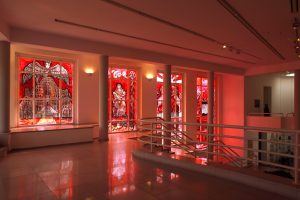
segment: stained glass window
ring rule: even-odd
[[[137,102],[137,74],[135,70],[122,69],[114,68],[110,68],[109,71],[109,113],[109,132],[116,132],[131,131],[136,130],[137,110],[136,112]]]
[[[207,124],[208,106],[208,79],[204,77],[198,77],[197,80],[197,122],[203,124]],[[198,139],[202,142],[206,142],[207,141],[207,137],[204,135],[197,135]],[[199,128],[198,126],[198,131],[205,133],[207,132],[207,127],[205,126],[200,126]],[[215,116],[216,111],[216,94],[214,97],[214,118],[216,115]],[[214,82],[214,91],[216,90],[215,87],[216,84]],[[215,92],[214,92],[215,94],[217,93]]]
[[[172,74],[171,77],[171,85],[172,89],[171,96],[171,115],[172,121],[181,122],[182,122],[182,75],[176,74]],[[163,78],[164,74],[162,73],[158,73],[157,76],[157,116],[159,117],[163,117]]]
[[[208,105],[208,80],[207,78],[199,77],[197,79],[197,122],[202,124],[206,124],[207,123]],[[205,126],[200,126],[198,130],[202,132],[206,132],[207,127]],[[200,137],[204,140],[203,136],[200,135]]]
[[[71,63],[58,62],[49,60],[45,60],[29,58],[19,58],[19,97],[18,101],[19,109],[19,115],[18,126],[54,124],[64,124],[73,122],[73,117],[72,90],[73,80],[72,76],[73,72],[73,64]]]

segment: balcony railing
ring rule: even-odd
[[[280,170],[290,175],[293,179],[295,184],[298,184],[299,178],[299,155],[300,143],[299,138],[300,130],[294,130],[241,126],[235,125],[213,124],[185,123],[179,122],[168,122],[164,121],[160,118],[150,118],[140,120],[140,128],[149,133],[139,140],[151,147],[149,151],[153,152],[173,148],[182,150],[186,155],[195,157],[206,158],[208,163],[213,162],[228,164],[238,167],[247,167],[254,166],[274,170]],[[204,125],[209,133],[200,132],[196,130]],[[204,141],[200,141],[194,136],[202,135],[208,140]],[[177,130],[180,125],[186,130],[195,130],[193,131]]]

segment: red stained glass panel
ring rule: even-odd
[[[50,124],[71,123],[72,121],[73,110],[72,99],[73,80],[72,78],[73,64],[69,63],[63,63],[55,61],[43,60],[37,60],[26,58],[20,58],[19,61],[20,68],[19,83],[19,125],[39,125]]]
[[[125,69],[111,68],[109,71],[109,119],[110,123],[109,124],[109,128],[111,132],[120,132],[127,131],[136,130],[136,126],[137,112],[136,110],[137,106],[137,76],[136,71],[132,70]]]

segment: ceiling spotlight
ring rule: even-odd
[[[298,28],[300,24],[297,19],[296,17],[292,26],[293,29],[297,29]]]
[[[225,45],[222,46],[223,50],[224,49],[228,47]]]

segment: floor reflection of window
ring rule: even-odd
[[[109,71],[109,132],[116,132],[131,131],[136,130],[136,125],[137,113],[136,109],[137,105],[137,75],[136,71],[132,70],[111,68]]]
[[[46,60],[29,58],[19,58],[19,96],[18,100],[19,108],[19,116],[18,125],[23,126],[30,125],[61,124],[72,123],[73,109],[72,97],[73,77],[72,78],[73,70],[73,64],[65,62],[59,62],[50,60]]]
[[[126,149],[126,147],[122,147],[122,145],[127,145],[123,143],[119,143],[119,148],[111,148],[109,152],[109,169],[111,169],[111,173],[109,175],[109,195],[115,196],[123,193],[130,192],[135,190],[134,180],[135,176],[135,167],[132,161],[132,157],[126,155],[129,153],[122,149],[122,148]]]
[[[73,199],[73,161],[69,160],[68,160],[60,162],[56,165],[53,165],[53,169],[50,171],[40,172],[39,175],[44,182],[57,198],[60,199],[70,200]]]

